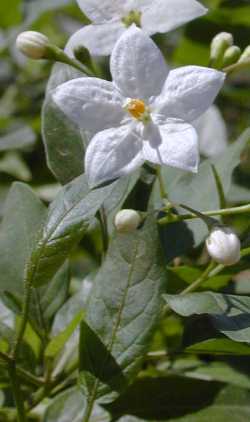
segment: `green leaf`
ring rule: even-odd
[[[52,331],[52,336],[57,336],[61,332],[65,330],[67,326],[72,320],[76,314],[83,310],[85,310],[90,291],[92,286],[92,282],[90,282],[89,277],[86,277],[81,284],[79,291],[68,299],[60,309],[57,313],[53,322]],[[54,374],[59,373],[62,369],[67,367],[71,365],[72,363],[77,361],[78,357],[79,331],[80,331],[78,326],[71,336],[65,344],[61,353],[58,359],[54,370]]]
[[[33,286],[37,287],[50,282],[51,279],[70,253],[72,249],[80,240],[100,207],[108,196],[116,186],[117,181],[105,187],[90,191],[84,175],[77,178],[72,182],[65,186],[50,205],[47,218],[45,222],[39,238],[31,254],[27,269],[27,274]]]
[[[220,332],[235,341],[250,343],[250,297],[224,294],[209,292],[205,292],[201,293],[194,293],[181,296],[179,295],[164,295],[164,298],[173,311],[182,316],[201,315],[205,314],[208,315],[214,327]]]
[[[53,316],[55,315],[58,310],[64,303],[68,295],[68,289],[70,280],[69,273],[69,266],[67,261],[57,272],[49,284],[33,290],[32,295],[30,306],[30,319],[35,326],[34,327],[39,329],[40,327],[43,330],[49,331]]]
[[[22,16],[21,12],[21,8],[22,0],[9,0],[8,2],[2,1],[0,3],[0,27],[3,28],[9,28],[7,27],[12,26],[16,25],[21,22]]]
[[[64,346],[67,341],[73,333],[79,324],[82,319],[84,314],[81,310],[73,319],[67,327],[55,337],[51,340],[45,350],[45,357],[48,359],[53,359],[60,351]]]
[[[166,284],[164,267],[157,232],[156,222],[150,219],[145,224],[143,228],[131,234],[123,235],[117,235],[110,246],[106,260],[97,276],[91,293],[86,315],[86,324],[82,323],[82,327],[80,343],[80,357],[81,387],[85,393],[92,397],[106,400],[105,395],[113,391],[117,392],[123,389],[139,369],[144,355],[148,348],[161,308],[161,295]]]
[[[7,174],[13,176],[13,177],[26,182],[31,180],[32,179],[32,175],[28,167],[25,162],[22,158],[20,154],[14,152],[10,152],[5,154],[3,158],[0,159],[0,172],[6,173]]]
[[[20,128],[5,135],[0,137],[0,152],[2,152],[10,150],[20,150],[20,149],[24,150],[29,149],[34,145],[36,140],[36,136],[33,130],[28,126],[24,126]]]
[[[57,86],[67,81],[83,75],[69,66],[61,64],[56,64],[53,68],[47,88],[47,95],[43,106],[42,115],[42,134],[45,147],[48,166],[58,180],[63,184],[70,182],[70,181],[84,172],[84,154],[86,142],[85,136],[75,124],[70,121],[67,117],[54,103],[50,94]]]
[[[157,369],[159,375],[169,376],[169,370],[173,374],[184,376],[190,378],[200,379],[206,381],[217,381],[237,386],[243,388],[250,388],[250,380],[247,373],[242,373],[241,368],[234,367],[230,362],[222,361],[205,361],[197,357],[184,355],[185,356],[169,361],[161,362]],[[241,358],[237,361],[240,362]]]
[[[46,410],[44,417],[42,421],[45,422],[82,422],[85,408],[86,406],[86,399],[78,389],[74,387],[56,396],[50,403]],[[93,410],[91,417],[90,422],[109,422],[110,419],[108,413],[102,408],[96,405]]]
[[[222,182],[225,195],[229,192],[232,180],[232,173],[234,169],[240,162],[240,156],[243,149],[250,137],[250,129],[247,129],[237,141],[227,148],[223,155],[211,161],[206,159],[200,166],[198,174],[196,175],[171,168],[166,166],[162,167],[162,174],[169,193],[170,200],[174,203],[182,203],[200,211],[218,209],[220,205],[218,196],[216,192],[216,186],[211,167],[211,163],[213,163]],[[207,234],[207,229],[204,223],[197,218],[193,221],[188,222],[188,226],[193,232],[196,246],[202,241]],[[155,188],[154,195],[155,206],[158,207],[159,203],[159,192]]]
[[[182,290],[200,277],[205,269],[204,267],[201,268],[199,267],[183,265],[184,266],[172,267],[168,267],[169,281],[170,285],[174,287],[175,283],[179,288],[179,290]],[[212,277],[207,280],[200,286],[199,290],[205,290],[209,289],[218,290],[227,285],[232,278],[234,274],[235,274],[240,270],[234,270],[228,267],[223,270],[217,275]],[[172,291],[168,291],[168,293],[172,293]]]
[[[226,338],[217,338],[215,339],[210,339],[198,342],[186,348],[185,352],[193,354],[198,353],[198,354],[215,355],[222,355],[245,356],[250,356],[250,346],[230,340]]]
[[[159,232],[163,250],[164,251],[165,261],[168,265],[174,258],[179,257],[185,254],[192,249],[194,241],[193,239],[193,235],[191,231],[185,222],[177,222],[164,225],[159,225]]]
[[[132,422],[154,422],[158,420],[172,422],[209,422],[212,420],[215,422],[237,422],[250,420],[250,406],[249,404],[250,394],[248,390],[243,389],[232,386],[224,386],[220,383],[197,380],[189,380],[184,378],[171,376],[164,378],[146,378],[138,381],[130,387],[126,394],[107,407],[112,412],[114,419],[126,414],[141,418],[138,419],[128,416],[120,421]]]
[[[2,295],[4,291],[8,291],[14,294],[21,295],[23,290],[23,280],[25,264],[33,247],[34,247],[37,233],[42,224],[46,214],[46,208],[34,194],[30,188],[18,182],[13,184],[10,190],[5,204],[3,220],[1,224],[0,239],[0,294]]]

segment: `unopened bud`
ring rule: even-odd
[[[46,58],[46,55],[47,49],[49,45],[49,40],[46,36],[41,33],[33,31],[26,31],[19,34],[16,40],[16,45],[19,51],[20,51],[29,58],[36,59]]]
[[[212,62],[217,62],[222,60],[224,54],[228,47],[232,46],[233,42],[233,38],[232,34],[225,32],[221,32],[214,37],[211,43],[210,52],[210,58]]]
[[[206,241],[207,250],[210,256],[218,263],[222,264],[226,266],[236,264],[240,259],[240,247],[241,249],[240,241],[238,237],[230,227],[221,227],[217,226],[212,229],[209,236]]]
[[[132,209],[123,209],[117,213],[114,220],[114,224],[116,228],[117,231],[121,233],[126,233],[135,231],[140,224],[142,220],[141,215],[136,211]]]
[[[250,60],[250,45],[246,47],[241,56],[239,60],[239,62],[247,61]]]
[[[225,52],[223,58],[223,66],[225,67],[236,63],[239,59],[241,55],[241,49],[237,46],[233,45],[229,47],[228,47]]]

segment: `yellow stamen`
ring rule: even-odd
[[[142,119],[146,111],[146,107],[144,102],[142,100],[138,99],[133,99],[128,103],[127,108],[128,112],[135,118],[139,120]]]

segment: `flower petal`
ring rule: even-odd
[[[155,101],[155,106],[160,114],[163,114],[167,118],[176,118],[191,122],[196,119],[206,111],[213,102],[219,91],[223,85],[225,78],[225,73],[210,68],[194,66],[186,66],[172,70],[169,74],[161,94]]]
[[[199,159],[197,134],[194,128],[189,124],[179,121],[170,120],[166,125],[158,126],[152,124],[145,127],[144,135],[143,137],[145,141],[143,144],[143,154],[145,159],[156,164],[167,165],[189,171],[196,172],[198,167]]]
[[[128,1],[124,0],[77,0],[78,5],[83,12],[89,19],[95,23],[102,23],[117,17],[121,16],[123,12],[123,3]]]
[[[97,133],[91,141],[87,149],[85,157],[85,168],[89,183],[91,187],[95,186],[106,181],[128,174],[143,164],[144,160],[142,156],[142,141],[134,130],[132,125],[127,125],[117,128],[113,128]]]
[[[168,68],[160,51],[151,39],[133,24],[121,37],[116,44],[111,56],[111,71],[114,82],[124,95],[128,97],[148,100],[151,96],[155,96],[160,94],[168,72]]]
[[[142,27],[147,33],[152,34],[157,32],[164,33],[168,31],[172,30],[186,23],[207,13],[207,9],[198,2],[194,0],[155,0],[151,2],[151,7],[146,8],[142,14],[141,23]]]
[[[69,81],[57,87],[52,95],[54,101],[63,112],[75,123],[81,128],[89,131],[93,134],[110,127],[117,127],[125,116],[123,108],[122,109],[123,100],[119,93],[117,92],[112,83],[96,78],[77,78]]]
[[[213,105],[196,121],[192,122],[197,131],[199,140],[199,146],[200,152],[203,156],[213,158],[211,157],[216,157],[224,152],[228,145],[227,129],[225,123],[221,114],[218,108]]]
[[[91,25],[88,25],[78,31],[71,36],[67,44],[65,49],[66,53],[73,57],[74,57],[74,49],[79,46],[85,46],[90,52],[94,56],[102,56],[111,54],[111,53],[116,42],[122,34],[126,29],[120,20],[118,20],[107,23]]]

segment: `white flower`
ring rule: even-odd
[[[214,104],[196,121],[193,124],[197,131],[199,140],[199,146],[200,154],[206,157],[212,158],[216,157],[224,152],[228,145],[227,129],[225,123],[221,114],[218,108]]]
[[[174,29],[200,16],[204,15],[208,10],[195,0],[77,0],[79,6],[93,23],[84,27],[74,34],[70,39],[65,51],[72,54],[73,49],[79,45],[83,45],[88,48],[91,54],[96,55],[109,55],[118,39],[126,29],[129,26],[134,23],[141,27],[147,34],[151,35],[158,32],[163,33]]]
[[[137,229],[142,220],[140,214],[136,211],[132,209],[123,209],[117,213],[114,220],[114,224],[116,228],[117,231],[121,233],[127,233],[132,232]]]
[[[46,54],[49,43],[49,39],[43,34],[38,32],[32,31],[26,31],[19,34],[16,40],[16,45],[19,51],[20,51],[25,55],[30,58],[35,59],[39,59],[43,58]]]
[[[128,174],[144,163],[145,159],[155,164],[167,165],[196,172],[199,159],[197,134],[191,123],[208,109],[224,82],[225,74],[216,70],[203,67],[191,66],[184,67],[169,71],[161,52],[149,37],[135,26],[131,26],[117,42],[113,51],[110,64],[113,83],[95,78],[87,78],[75,79],[63,84],[56,89],[53,95],[54,102],[80,127],[90,132],[92,137],[85,156],[85,169],[91,186]]]
[[[232,265],[236,263],[240,260],[240,247],[241,249],[240,241],[236,234],[232,230],[231,228],[227,227],[216,227],[212,229],[212,230],[209,236],[206,241],[207,250],[210,256],[217,262],[224,265]]]

